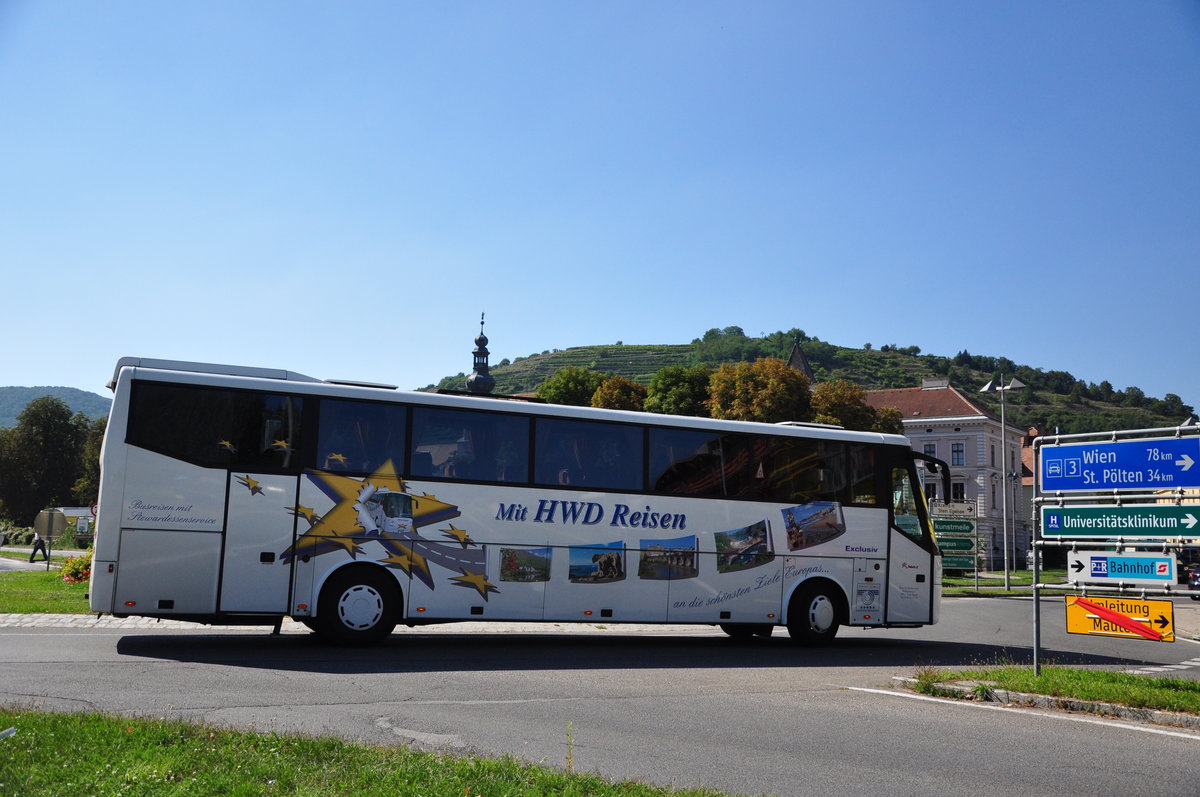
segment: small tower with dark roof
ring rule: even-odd
[[[483,333],[484,319],[484,314],[481,313],[481,327],[479,336],[475,340],[476,347],[473,351],[473,371],[466,381],[466,387],[468,392],[476,394],[486,395],[491,393],[495,386],[495,378],[490,374],[488,361],[489,351],[487,347],[488,339]]]
[[[796,339],[786,364],[790,367],[803,373],[808,377],[810,384],[815,383],[815,375],[800,344],[800,340]]]

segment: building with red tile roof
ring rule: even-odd
[[[985,567],[998,570],[1004,567],[1004,517],[1007,508],[1009,557],[1010,568],[1024,568],[1031,537],[1029,493],[1022,487],[1024,429],[1005,425],[1002,432],[1002,420],[942,379],[925,381],[921,387],[868,391],[865,399],[873,408],[894,407],[900,411],[905,433],[915,450],[938,457],[950,464],[952,492],[950,496],[939,495],[939,480],[929,479],[926,484],[927,495],[933,500],[973,503],[976,508],[979,549]]]

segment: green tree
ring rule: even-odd
[[[589,406],[593,395],[605,379],[604,374],[593,370],[574,366],[566,366],[558,371],[539,386],[537,390],[538,397],[550,403],[578,406]]]
[[[73,415],[66,403],[59,399],[47,396],[29,402],[17,419],[17,426],[0,433],[0,515],[19,525],[30,525],[39,511],[49,506],[71,505],[73,500],[72,490],[81,473],[81,452],[89,424],[87,417],[81,413]]]
[[[753,362],[725,363],[713,373],[710,385],[710,411],[713,418],[766,422],[771,423],[783,421],[807,421],[811,419],[809,378],[777,358],[760,358]]]
[[[108,418],[102,417],[92,422],[88,428],[82,449],[81,472],[73,487],[73,493],[78,505],[89,506],[96,503],[98,498],[100,471],[100,453]]]
[[[895,407],[885,406],[879,408],[876,412],[875,422],[870,430],[885,434],[903,434],[903,424],[901,411]]]
[[[704,417],[709,417],[708,401],[710,394],[710,380],[713,372],[711,368],[700,365],[688,368],[681,366],[667,366],[656,372],[650,381],[644,407],[646,411],[663,414]]]
[[[595,391],[591,399],[591,406],[601,408],[642,411],[647,394],[647,388],[625,377],[619,376],[613,376],[604,380]]]
[[[811,404],[814,421],[839,425],[852,430],[867,431],[872,429],[876,420],[876,412],[866,401],[866,391],[860,386],[842,378],[817,384],[811,391]]]

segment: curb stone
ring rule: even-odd
[[[1131,707],[1117,704],[1016,692],[992,687],[983,682],[973,681],[958,681],[954,682],[939,682],[934,685],[937,694],[949,697],[979,699],[978,686],[986,686],[984,701],[991,703],[1014,704],[1039,708],[1072,711],[1160,725],[1180,727],[1200,732],[1200,716],[1189,714]],[[913,691],[918,679],[905,677],[893,677],[892,682],[900,688]]]

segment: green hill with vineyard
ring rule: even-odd
[[[973,355],[965,351],[949,356],[922,353],[918,346],[843,347],[815,338],[795,329],[760,337],[747,337],[737,326],[713,330],[687,344],[627,345],[622,343],[555,349],[493,363],[490,370],[496,381],[496,393],[530,393],[561,368],[572,366],[623,376],[645,385],[662,367],[706,365],[711,367],[768,356],[786,359],[798,341],[817,382],[844,378],[868,390],[919,387],[924,379],[948,379],[950,384],[984,407],[998,413],[998,400],[993,393],[979,394],[979,388],[999,374],[1018,379],[1029,387],[1008,394],[1008,416],[1013,424],[1066,433],[1120,429],[1175,427],[1194,411],[1175,393],[1157,399],[1132,386],[1117,391],[1107,379],[1097,384],[1077,379],[1067,371],[1035,369],[1004,357]],[[424,389],[464,390],[467,374],[460,372]]]

